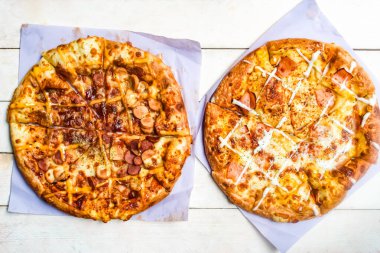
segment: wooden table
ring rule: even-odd
[[[191,200],[188,222],[152,223],[133,221],[126,222],[114,221],[107,224],[71,217],[56,217],[32,215],[11,214],[7,212],[11,170],[13,159],[6,120],[6,111],[13,92],[17,85],[18,56],[19,52],[19,30],[22,23],[31,23],[123,29],[145,32],[177,38],[190,38],[201,42],[203,50],[202,78],[200,92],[200,98],[229,65],[261,34],[272,24],[294,6],[298,1],[255,0],[249,1],[216,0],[206,1],[161,0],[105,1],[100,0],[90,1],[65,0],[67,1],[36,0],[32,1],[0,0],[0,140],[0,252],[165,252],[276,252],[275,248],[263,238],[255,228],[249,224],[236,208],[225,199],[201,164],[196,163],[195,184]],[[289,252],[380,252],[380,175],[378,175],[333,211],[318,225],[306,234]],[[372,70],[375,73],[380,73],[380,34],[378,26],[380,22],[380,1],[341,0],[337,1],[321,0],[319,4],[327,16]]]

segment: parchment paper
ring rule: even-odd
[[[35,25],[23,25],[21,29],[20,54],[19,77],[19,82],[32,66],[37,63],[41,56],[41,52],[55,47],[60,44],[68,43],[73,40],[90,35],[95,35],[104,37],[111,40],[124,42],[129,40],[136,47],[149,51],[154,54],[162,54],[164,62],[171,67],[176,79],[182,86],[182,91],[191,129],[193,136],[196,132],[196,122],[195,118],[198,105],[198,93],[200,78],[201,54],[200,44],[195,41],[184,39],[172,39],[154,35],[123,30],[118,30],[64,27]],[[187,220],[190,194],[193,186],[193,181],[195,157],[193,153],[187,160],[183,168],[182,173],[173,190],[168,197],[156,205],[137,215],[131,218],[148,221],[174,221]],[[65,215],[64,213],[49,205],[39,198],[26,183],[16,166],[14,161],[12,174],[11,191],[8,212],[55,215]]]
[[[273,40],[289,38],[306,38],[318,40],[326,42],[333,42],[341,46],[351,53],[356,60],[363,66],[370,75],[376,87],[378,100],[380,88],[379,83],[376,78],[362,62],[351,48],[324,15],[319,8],[314,0],[304,0],[278,21],[271,27],[255,42],[251,46],[246,52],[233,63],[231,67],[241,60],[245,55],[264,44],[268,41]],[[274,222],[256,215],[252,214],[240,209],[244,216],[281,252],[285,252],[313,227],[323,219],[323,217],[314,218],[314,219],[293,224]],[[203,139],[203,132],[201,128],[198,132],[195,147],[195,154],[202,164],[210,171],[210,167],[204,152]],[[197,116],[198,124],[202,124],[205,105],[210,99],[223,77],[221,77],[204,96],[200,102],[200,109]],[[364,177],[356,183],[348,193],[348,197],[378,172],[378,163],[371,167]],[[231,70],[228,69],[223,76]]]

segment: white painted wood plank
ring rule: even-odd
[[[136,221],[123,222],[119,221],[112,221],[106,224],[99,222],[71,217],[55,216],[23,215],[7,213],[4,207],[0,207],[0,252],[22,252],[28,248],[28,252],[124,252],[222,252],[275,252],[274,248],[243,218],[238,210],[190,210],[188,222],[160,222],[152,223]]]
[[[276,252],[274,248],[245,220],[237,209],[220,209],[210,210],[192,209],[189,213],[189,222],[153,223],[134,221],[125,222],[113,221],[107,224],[71,217],[62,217],[10,214],[6,212],[5,207],[0,207],[0,252],[22,252],[28,248],[28,252],[104,252],[108,251],[141,252]],[[380,232],[380,211],[362,210],[353,211],[342,210],[332,212],[329,216],[302,238],[289,252],[378,252],[380,248],[380,242],[378,236]]]
[[[13,155],[7,154],[0,154],[0,206],[8,204],[10,189],[11,174],[11,170],[13,162]]]
[[[0,25],[0,47],[19,47],[19,30],[22,23],[37,23],[44,24],[122,29],[146,32],[165,36],[181,38],[188,38],[200,41],[203,47],[224,48],[243,48],[247,47],[275,22],[285,14],[299,2],[298,0],[279,1],[273,0],[258,0],[254,1],[246,0],[237,1],[229,0],[221,0],[209,1],[195,0],[191,1],[181,0],[170,1],[164,0],[147,0],[111,1],[95,0],[90,2],[71,0],[64,1],[22,0],[0,0],[0,6],[2,21]],[[374,25],[380,23],[380,17],[378,13],[380,2],[375,0],[368,1],[364,3],[354,0],[319,0],[318,2],[327,16],[354,48],[380,48],[380,33],[373,30]]]
[[[245,50],[241,49],[202,49],[202,61],[201,82],[199,94],[201,98],[226,70]],[[2,78],[1,83],[3,88],[0,94],[0,101],[10,101],[14,91],[18,84],[17,78],[18,74],[18,50],[0,49],[0,75]],[[380,51],[355,51],[366,64],[374,74],[380,73]]]
[[[0,102],[0,152],[8,152],[8,153],[12,152],[12,149],[10,141],[9,128],[9,124],[8,124],[6,119],[7,115],[7,111],[9,103],[10,102]]]
[[[201,164],[197,160],[195,168],[195,181],[190,203],[190,208],[228,208],[232,209],[237,208],[229,202],[225,196],[219,189],[208,173]],[[372,179],[365,185],[355,193],[344,201],[337,209],[376,209],[380,210],[380,199],[373,196],[380,196],[380,176],[378,175]],[[8,203],[10,189],[11,171],[13,160],[13,155],[9,154],[0,154],[0,205],[7,205]]]

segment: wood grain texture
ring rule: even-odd
[[[19,47],[19,30],[22,23],[29,23],[122,29],[152,33],[171,37],[196,39],[201,43],[203,47],[222,48],[242,48],[247,47],[277,20],[296,5],[300,0],[279,1],[275,0],[258,1],[246,0],[214,0],[210,1],[196,0],[189,1],[185,0],[149,0],[107,1],[105,5],[103,0],[85,1],[51,1],[37,0],[33,1],[23,0],[0,0],[1,15],[0,30],[0,48]],[[373,29],[373,25],[380,23],[380,17],[378,13],[380,2],[375,0],[368,0],[365,5],[361,1],[351,0],[318,0],[319,5],[331,21],[354,48],[380,48],[380,34]],[[357,17],[362,17],[359,22]]]
[[[110,250],[120,252],[260,252],[277,252],[242,216],[237,209],[214,209],[203,210],[193,209],[189,211],[189,221],[168,223],[162,222],[151,223],[135,221],[129,221],[125,223],[118,221],[112,221],[106,224],[72,217],[11,214],[7,212],[5,207],[0,207],[0,252],[7,252],[37,252],[105,252]],[[380,231],[380,210],[356,211],[336,210],[301,239],[289,252],[376,252],[380,250],[376,231]],[[356,220],[360,220],[362,225],[358,226]]]

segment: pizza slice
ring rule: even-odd
[[[173,75],[169,67],[166,66],[161,59],[147,52],[137,49],[126,43],[119,43],[107,41],[105,53],[106,82],[107,112],[108,116],[107,123],[108,130],[127,132],[131,134],[170,135],[185,136],[190,134],[187,119],[185,107],[183,102],[180,88]]]
[[[11,103],[10,108],[21,108],[37,106],[44,106],[46,103],[46,98],[43,92],[40,88],[36,79],[29,72],[24,78],[20,85],[17,88],[14,93]]]
[[[62,75],[68,80],[73,83],[77,79],[78,75],[87,75],[96,74],[93,72],[103,68],[104,38],[93,36],[89,37],[79,39],[68,44],[62,45],[43,53],[43,57],[53,66],[56,68],[58,73]]]
[[[42,58],[37,65],[32,68],[31,72],[37,81],[41,89],[45,95],[48,103],[51,105],[69,106],[74,105],[85,105],[86,103],[84,99],[64,80],[60,77],[56,70],[46,59]]]
[[[12,106],[8,107],[7,117],[8,123],[13,123],[36,124],[47,127],[51,125],[50,116],[45,105],[36,105],[31,107],[17,108],[12,108]]]

